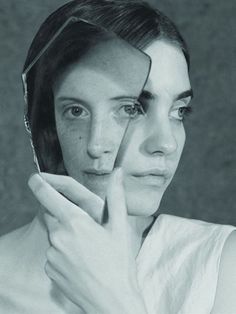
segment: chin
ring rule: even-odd
[[[105,200],[107,195],[106,191],[107,190],[101,187],[88,184],[87,186],[86,184],[86,188],[87,188],[92,192],[98,196],[102,199]]]
[[[141,193],[132,195],[132,193],[127,193],[126,195],[126,199],[128,211],[128,214],[134,216],[141,216],[146,217],[154,215],[158,209],[160,205],[160,204],[163,194],[162,192],[156,191],[154,195],[150,195],[153,193],[151,193],[144,195]]]

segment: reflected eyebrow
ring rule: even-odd
[[[86,101],[83,100],[79,98],[73,97],[61,96],[59,97],[54,99],[55,102],[55,100],[60,102],[69,101],[73,102],[80,103],[83,105],[87,105]]]
[[[62,95],[64,96],[59,96],[59,97],[54,99],[55,105],[58,109],[59,108],[63,109],[68,103],[68,102],[74,104],[82,105],[82,106],[90,108],[91,106],[91,104],[87,101],[77,97],[73,97],[67,96],[69,97]],[[118,96],[112,97],[106,100],[107,104],[107,105],[114,106],[114,105],[117,106],[122,100],[125,101],[130,101],[132,104],[138,101],[138,96],[131,96],[125,95],[122,95]]]
[[[55,99],[55,100],[60,102],[67,101],[79,102],[80,103],[85,105],[88,103],[84,100],[76,97],[71,97],[61,96]],[[122,100],[128,100],[126,99],[132,100],[134,101],[138,99],[138,96],[122,95],[118,96],[116,96],[109,99],[110,100],[115,100],[113,101]]]
[[[123,95],[119,96],[116,96],[109,99],[112,100],[126,100],[124,99],[137,100],[138,98],[138,96]]]

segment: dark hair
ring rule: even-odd
[[[68,3],[61,7],[49,16],[39,29],[32,43],[25,63],[24,70],[28,67],[38,54],[48,43],[53,37],[61,26],[72,16],[83,19],[102,28],[115,33],[118,36],[122,38],[138,49],[144,49],[155,40],[163,38],[177,46],[182,50],[189,67],[189,55],[185,42],[174,24],[162,13],[145,2],[125,0],[76,0]],[[34,147],[41,170],[53,173],[61,173],[59,165],[63,165],[62,154],[56,130],[54,111],[52,85],[56,77],[60,73],[69,65],[77,61],[82,54],[86,52],[85,45],[89,46],[92,42],[97,41],[101,33],[89,24],[83,28],[81,23],[73,23],[65,28],[27,74],[28,106],[28,117],[31,130]],[[62,166],[62,172],[65,172]]]

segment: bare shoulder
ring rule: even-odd
[[[22,254],[21,246],[24,241],[25,234],[26,234],[28,229],[28,225],[26,225],[22,227],[7,234],[0,237],[0,254],[1,258],[0,269],[0,275],[1,279],[7,277],[10,272],[15,271],[16,271],[16,266],[18,263]]]
[[[11,232],[0,237],[0,249],[1,257],[5,257],[14,252],[14,249],[17,248],[20,242],[26,233],[29,227],[29,225],[26,225],[22,227]]]
[[[219,274],[216,294],[214,306],[211,314],[231,314],[236,313],[236,231],[233,231],[229,236],[226,241],[223,249],[220,263]]]
[[[27,224],[23,226],[8,233],[1,236],[0,237],[0,249],[4,247],[5,245],[5,243],[9,243],[9,244],[13,242],[24,234],[25,234],[26,230],[29,228],[30,224]]]

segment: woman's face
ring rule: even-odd
[[[171,181],[178,165],[185,141],[185,133],[183,123],[183,115],[188,109],[191,96],[191,90],[186,61],[181,50],[175,46],[163,40],[157,40],[144,51],[152,58],[151,71],[140,100],[146,114],[144,115],[138,106],[133,107],[134,100],[126,93],[124,98],[124,91],[122,87],[112,82],[103,74],[88,67],[80,62],[70,68],[59,78],[54,87],[54,94],[56,125],[64,162],[67,173],[99,196],[105,197],[108,180],[114,166],[118,150],[124,175],[124,181],[128,210],[129,214],[150,216],[157,210],[164,192]],[[128,121],[129,126],[121,146],[120,146]]]

